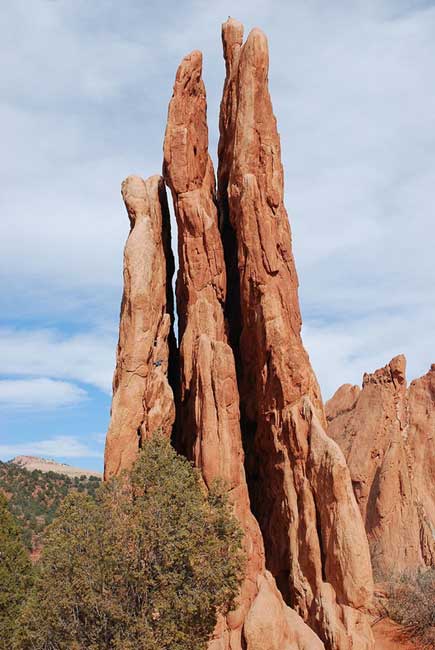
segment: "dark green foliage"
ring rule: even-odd
[[[216,485],[209,495],[204,492],[198,474],[185,459],[177,455],[165,438],[158,436],[144,444],[142,452],[132,472],[101,487],[94,502],[89,496],[77,493],[69,495],[60,508],[58,517],[48,529],[35,589],[22,616],[22,625],[15,643],[15,650],[202,650],[216,624],[217,612],[225,612],[231,607],[237,594],[243,566],[243,557],[241,549],[242,533],[231,512],[222,486]]]
[[[53,521],[61,502],[72,489],[77,489],[94,497],[101,480],[97,477],[86,478],[85,476],[72,478],[66,475],[56,473],[52,471],[45,473],[39,470],[30,471],[13,463],[0,463],[0,493],[4,492],[9,502],[9,508],[17,520],[22,531],[22,538],[28,550],[34,550],[40,547],[44,530]]]
[[[435,648],[435,568],[428,568],[413,572],[409,571],[401,574],[390,582],[387,608],[388,613],[391,618],[404,626],[405,631],[410,638],[418,641],[421,648]]]
[[[29,558],[21,539],[21,532],[13,516],[9,511],[6,498],[0,493],[0,650],[10,650],[12,639],[20,609],[30,587],[32,578],[32,570]]]

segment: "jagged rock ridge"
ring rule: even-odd
[[[16,465],[31,472],[35,470],[38,470],[44,473],[53,472],[71,477],[79,477],[84,476],[89,477],[94,476],[100,478],[102,477],[102,473],[96,471],[78,468],[67,464],[58,462],[52,459],[44,458],[36,456],[19,455],[8,461],[8,463]]]
[[[425,565],[435,565],[435,364],[425,376],[412,382],[408,389],[406,382],[406,361],[404,355],[399,355],[383,368],[363,375],[362,389],[348,384],[341,386],[326,405],[329,435],[340,444],[350,469],[354,489],[363,518],[370,544],[373,563],[379,577]]]

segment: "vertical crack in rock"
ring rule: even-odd
[[[370,625],[361,610],[370,605],[373,585],[367,540],[352,488],[348,470],[340,448],[324,433],[325,420],[319,387],[301,340],[301,318],[298,297],[298,281],[292,252],[290,228],[283,201],[283,176],[279,138],[268,89],[268,47],[266,38],[259,28],[252,30],[243,46],[243,25],[230,18],[223,26],[223,42],[227,73],[221,107],[218,178],[220,219],[227,260],[231,258],[231,233],[235,233],[237,244],[237,274],[232,260],[231,272],[239,278],[240,310],[230,302],[237,298],[237,292],[229,293],[226,308],[233,345],[238,361],[242,427],[247,453],[246,465],[253,509],[259,521],[265,542],[267,566],[276,577],[281,590],[295,609],[318,632],[328,649],[338,650],[374,648]]]
[[[435,367],[423,377],[412,382],[408,390],[406,383],[406,359],[400,354],[384,367],[371,374],[364,374],[362,389],[348,385],[341,386],[326,405],[329,435],[338,442],[344,453],[350,470],[355,494],[364,520],[371,550],[373,564],[379,579],[393,572],[416,568],[425,564],[435,565],[435,446]]]
[[[178,69],[169,110],[164,145],[164,177],[172,192],[178,228],[179,269],[177,281],[177,303],[179,323],[181,389],[180,398],[181,441],[177,444],[201,471],[205,484],[209,487],[213,480],[220,478],[226,481],[235,513],[244,529],[247,560],[247,573],[242,586],[237,609],[219,622],[208,650],[319,650],[324,647],[316,635],[307,627],[299,616],[285,605],[272,577],[265,569],[263,542],[258,525],[251,512],[247,487],[245,479],[240,428],[239,401],[233,352],[228,343],[224,312],[227,285],[223,248],[218,226],[213,165],[208,152],[208,134],[206,118],[206,96],[202,76],[202,54],[195,51],[184,58]]]
[[[176,364],[177,356],[173,325],[173,302],[171,280],[174,268],[174,262],[170,246],[170,222],[164,182],[160,176],[153,176],[145,180],[131,175],[122,184],[122,194],[130,221],[130,231],[124,251],[124,289],[122,299],[116,365],[113,382],[113,396],[110,422],[106,440],[105,457],[105,478],[107,479],[132,465],[143,440],[158,430],[170,437],[175,417],[173,392],[168,377],[168,369],[174,380],[177,373]]]

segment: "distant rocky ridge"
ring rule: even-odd
[[[52,460],[36,456],[19,455],[7,462],[9,463],[17,465],[29,471],[38,470],[45,473],[49,472],[53,472],[71,477],[79,477],[83,476],[88,477],[93,476],[102,478],[102,473],[100,472],[90,470],[82,469]]]

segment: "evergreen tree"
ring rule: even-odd
[[[0,650],[10,650],[13,635],[20,609],[31,585],[32,573],[31,564],[28,555],[21,539],[21,532],[13,516],[8,509],[8,503],[4,495],[0,493]]]
[[[230,510],[222,486],[216,485],[208,495],[203,488],[200,477],[187,460],[177,455],[165,438],[157,436],[144,444],[142,452],[132,472],[101,487],[95,503],[88,495],[72,494],[64,501],[58,517],[49,529],[34,591],[25,609],[15,646],[19,650],[198,650],[204,649],[216,623],[218,611],[224,613],[233,606],[241,578],[243,563],[241,548],[242,533]]]

